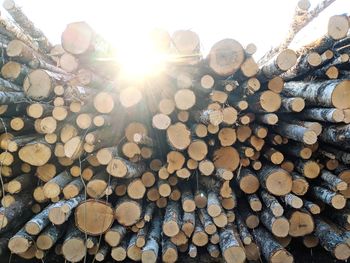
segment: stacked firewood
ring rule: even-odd
[[[293,238],[300,238],[306,247],[311,248],[319,244],[337,259],[345,260],[350,257],[350,204],[346,201],[350,196],[350,55],[349,19],[345,14],[330,17],[327,33],[316,41],[297,51],[286,49],[263,65],[258,65],[253,58],[256,48],[253,43],[244,47],[234,39],[222,39],[212,47],[207,57],[201,57],[199,36],[192,31],[180,30],[172,34],[159,30],[152,32],[152,43],[164,59],[162,68],[152,75],[139,79],[125,78],[116,52],[85,21],[68,24],[62,35],[61,45],[53,46],[12,0],[5,0],[4,7],[15,21],[0,17],[1,72],[0,85],[0,169],[2,186],[0,216],[0,254],[12,253],[26,259],[44,259],[55,254],[70,262],[79,262],[90,254],[97,262],[111,258],[119,262],[127,259],[145,262],[177,262],[180,252],[195,257],[205,249],[212,258],[222,258],[227,262],[257,261],[262,257],[269,262],[293,262],[293,256],[286,248]]]

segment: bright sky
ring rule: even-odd
[[[123,47],[128,46],[134,48],[142,47],[142,39],[145,34],[155,27],[160,27],[172,32],[178,29],[190,29],[199,34],[204,54],[209,51],[210,47],[217,41],[224,38],[233,38],[245,45],[251,42],[255,43],[258,48],[257,58],[262,55],[273,46],[277,45],[285,37],[297,0],[209,0],[177,0],[173,1],[163,0],[64,0],[55,1],[49,0],[15,0],[38,27],[42,29],[54,44],[60,43],[60,36],[68,22],[85,20],[99,33],[112,43]],[[298,38],[306,42],[316,39],[326,32],[328,18],[332,15],[350,12],[350,0],[338,0],[327,8],[315,22],[311,24],[306,32],[301,32]],[[312,8],[321,0],[311,0]]]

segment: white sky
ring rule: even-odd
[[[190,29],[198,33],[201,39],[202,49],[205,54],[215,42],[223,38],[233,38],[245,45],[251,42],[255,43],[258,48],[257,58],[262,55],[273,46],[277,45],[285,37],[297,0],[201,0],[177,0],[171,1],[163,0],[57,0],[15,0],[38,27],[42,29],[54,44],[59,43],[61,34],[68,22],[85,20],[100,34],[113,43],[125,46],[125,43],[136,42],[142,47],[142,36],[155,27],[161,27],[171,32],[178,29]],[[309,26],[307,32],[302,32],[297,39],[310,41],[319,37],[326,32],[328,18],[332,15],[350,12],[350,0],[338,0],[326,9],[315,22]],[[311,0],[312,7],[322,0]]]

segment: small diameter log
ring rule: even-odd
[[[346,109],[350,107],[350,92],[349,94],[350,85],[348,80],[327,80],[329,81],[315,82],[289,82],[285,83],[284,87],[283,92],[287,96],[300,97],[304,98],[307,103],[311,105],[321,106],[328,107],[334,107],[340,109]]]
[[[304,161],[304,160],[297,159],[296,163],[295,164],[295,169],[301,174],[307,178],[312,179],[313,179],[319,176],[320,171],[320,167],[318,163],[312,160],[308,160]]]
[[[297,56],[295,52],[293,50],[289,49],[285,49],[273,58],[269,62],[262,66],[261,73],[258,78],[267,79],[271,79],[280,74],[288,70],[294,66],[297,61]]]
[[[290,226],[288,221],[285,217],[281,216],[282,217],[276,217],[267,209],[266,209],[261,212],[260,217],[261,221],[266,228],[269,229],[272,234],[278,237],[285,237],[288,235]]]
[[[219,236],[220,234],[220,246],[221,252],[226,262],[230,263],[234,263],[245,262],[246,258],[245,252],[243,248],[241,246],[239,238],[235,232],[232,227],[232,225],[228,225],[227,227],[220,229]]]
[[[184,212],[191,212],[195,211],[196,207],[193,194],[190,188],[189,187],[185,187],[182,192],[181,194],[181,198],[182,208]]]
[[[62,253],[65,259],[72,262],[78,262],[83,259],[83,258],[86,254],[85,238],[85,234],[82,232],[72,224],[71,224],[66,233],[62,246]]]
[[[246,225],[249,229],[253,229],[257,227],[259,225],[260,221],[258,215],[251,210],[249,206],[244,200],[240,200],[238,206],[238,212],[244,221]]]
[[[45,184],[43,188],[45,196],[48,198],[53,198],[58,197],[64,187],[69,183],[75,179],[66,171],[64,171],[57,175],[46,183]]]
[[[92,198],[98,199],[104,196],[106,192],[106,190],[110,180],[110,176],[104,171],[101,171],[93,176],[88,182],[86,185],[86,191],[88,195]]]
[[[289,206],[293,208],[298,209],[302,207],[303,205],[303,200],[299,197],[291,193],[289,193],[287,194],[281,198],[284,203]]]
[[[268,90],[262,92],[256,93],[248,98],[249,106],[249,108],[256,112],[268,112],[266,113],[276,112],[281,106],[282,101],[280,95],[272,91]]]
[[[326,184],[329,188],[334,190],[335,191],[343,191],[347,189],[348,187],[347,183],[335,175],[330,172],[326,170],[322,170],[321,173],[320,177]]]
[[[113,158],[108,164],[106,169],[109,174],[115,177],[122,178],[130,179],[131,178],[137,178],[141,176],[145,170],[145,165],[142,163],[133,163],[124,159],[120,158]]]
[[[50,209],[48,217],[49,217],[50,222],[56,225],[61,225],[68,220],[68,219],[73,211],[74,208],[83,200],[84,200],[84,195],[81,194],[76,197],[72,198],[68,200],[62,200],[58,202],[51,205],[50,204]]]
[[[293,257],[284,247],[280,245],[268,231],[264,228],[260,226],[260,227],[254,229],[253,234],[258,245],[259,246],[264,257],[267,262],[282,262],[291,263],[294,261]]]
[[[191,239],[193,244],[197,246],[202,247],[206,245],[208,243],[209,239],[207,234],[203,228],[203,227],[198,217],[199,216],[196,216],[195,223],[195,228]]]
[[[299,118],[305,120],[317,121],[321,121],[335,123],[343,122],[345,117],[343,110],[338,109],[334,108],[311,108],[304,110],[296,116]]]
[[[140,220],[142,212],[142,203],[139,201],[130,199],[126,197],[125,197],[118,200],[115,206],[114,215],[115,219],[117,220],[119,224],[126,226],[131,226],[133,225]]]
[[[283,146],[280,149],[285,153],[295,157],[305,159],[303,160],[310,159],[310,158],[312,154],[312,149],[304,144],[299,142],[293,142],[287,144],[287,147]]]
[[[311,214],[304,209],[299,209],[301,210],[289,210],[286,214],[286,216],[290,224],[289,233],[290,236],[295,237],[304,236],[313,232],[315,227],[313,218]]]
[[[316,143],[317,139],[317,134],[313,131],[301,126],[293,124],[283,122],[279,122],[278,126],[274,126],[274,130],[280,134],[280,135],[289,139],[290,139],[310,145]]]
[[[319,239],[321,246],[325,248],[326,250],[331,252],[338,260],[346,260],[350,255],[350,250],[347,244],[345,243],[344,242],[342,237],[336,233],[336,231],[328,224],[319,217],[315,217],[315,226],[316,224],[314,235]]]
[[[245,168],[241,169],[239,174],[237,175],[236,180],[238,184],[240,189],[245,193],[247,194],[251,194],[255,193],[258,189],[260,184],[259,185],[259,180],[255,173],[249,169]]]
[[[210,235],[214,234],[217,230],[216,226],[213,221],[211,217],[208,213],[204,208],[197,210],[198,212],[198,217],[203,227],[205,232]]]
[[[60,226],[57,226],[53,224],[48,226],[40,233],[40,234],[37,239],[36,242],[37,247],[42,250],[48,250],[54,246],[59,238],[63,236],[65,228]]]
[[[311,214],[315,215],[320,214],[321,210],[320,206],[317,204],[307,200],[304,200],[304,208],[308,210]]]
[[[140,261],[141,259],[141,252],[142,252],[140,248],[136,246],[136,242],[137,234],[133,234],[130,239],[127,248],[127,254],[128,258],[134,261]]]
[[[112,224],[114,219],[113,210],[111,206],[101,201],[95,200],[90,199],[80,203],[77,207],[75,211],[75,223],[78,228],[85,233],[87,233],[94,236],[99,235],[105,232],[110,228]]]
[[[8,243],[8,247],[12,253],[18,254],[26,252],[31,246],[34,242],[34,236],[27,234],[23,227],[15,234],[11,237]]]
[[[261,198],[266,207],[271,211],[274,216],[279,217],[283,215],[284,211],[283,207],[282,206],[274,196],[269,194],[267,191],[261,190],[260,193]]]
[[[108,229],[104,236],[105,242],[109,244],[111,247],[115,247],[119,245],[120,243],[124,238],[127,232],[126,228],[124,226],[117,224],[119,223],[114,223],[110,229]]]
[[[262,203],[259,198],[257,194],[249,194],[251,195],[247,195],[247,199],[250,207],[254,212],[258,212],[261,211],[262,207]]]
[[[197,122],[204,124],[208,126],[208,130],[210,133],[209,129],[209,125],[211,125],[215,127],[219,126],[223,121],[224,119],[223,111],[218,109],[203,109],[205,110],[195,112],[194,117]]]
[[[18,193],[26,189],[30,189],[35,185],[36,181],[36,180],[32,175],[28,174],[23,174],[18,176],[9,182],[8,181],[7,189],[7,193],[8,191],[11,195],[12,194]]]
[[[282,104],[280,110],[282,112],[300,112],[304,109],[305,105],[305,102],[303,98],[297,97],[289,98],[283,97],[282,100]]]
[[[309,188],[309,184],[306,178],[295,172],[293,172],[291,173],[292,177],[292,193],[294,193],[296,195],[301,196],[305,195]]]
[[[48,216],[50,210],[50,206],[48,206],[38,214],[36,215],[24,225],[26,226],[24,227],[26,232],[31,235],[38,235],[45,227],[49,225],[50,222]]]
[[[346,203],[346,199],[340,194],[338,194],[325,188],[318,186],[312,186],[310,189],[311,194],[317,199],[335,208],[336,209],[341,209],[345,207]]]
[[[222,207],[218,196],[214,191],[209,191],[208,193],[208,197],[207,210],[208,214],[212,217],[215,217],[220,215],[222,211]]]
[[[142,253],[141,258],[142,262],[148,262],[153,263],[157,262],[161,233],[161,219],[159,215],[156,215],[154,219],[151,224],[146,242],[145,246],[142,249]]]
[[[237,216],[236,219],[236,223],[237,227],[240,237],[240,238],[244,245],[248,245],[252,243],[253,239],[253,238],[250,233],[242,218],[239,216]]]
[[[177,235],[180,230],[180,207],[178,203],[174,201],[173,201],[168,202],[168,203],[164,217],[162,228],[165,235],[169,237],[173,237],[173,236]]]
[[[184,234],[188,237],[190,238],[194,230],[195,226],[195,213],[193,212],[189,213],[184,211],[182,219],[182,224],[181,229]]]
[[[278,196],[282,196],[290,192],[292,188],[292,179],[289,173],[281,168],[267,165],[264,165],[261,170],[259,170],[257,174],[259,178],[260,184],[271,193]]]
[[[76,178],[65,186],[62,191],[63,194],[65,199],[68,199],[73,198],[79,195],[79,194],[82,190],[84,188],[84,184],[81,178]]]

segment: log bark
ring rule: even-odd
[[[253,232],[256,241],[259,246],[264,257],[266,261],[271,262],[287,262],[292,263],[294,260],[292,255],[279,244],[267,230],[262,227],[257,227]]]
[[[329,81],[315,82],[289,82],[284,85],[283,94],[288,96],[299,97],[303,97],[308,104],[313,105],[328,107],[334,107],[340,109],[345,109],[350,107],[350,95],[347,96],[350,85],[348,81],[344,80],[327,80]]]
[[[226,227],[221,229],[219,234],[220,236],[220,246],[221,252],[226,262],[233,263],[240,262],[244,262],[246,258],[245,252],[243,248],[241,247],[239,238],[237,236],[232,227],[232,225],[230,225]]]
[[[315,226],[316,224],[314,235],[319,239],[321,246],[325,248],[326,250],[331,252],[338,260],[343,260],[347,259],[350,255],[350,250],[348,246],[344,243],[343,238],[336,233],[331,227],[331,226],[324,221],[319,217],[315,217]]]

